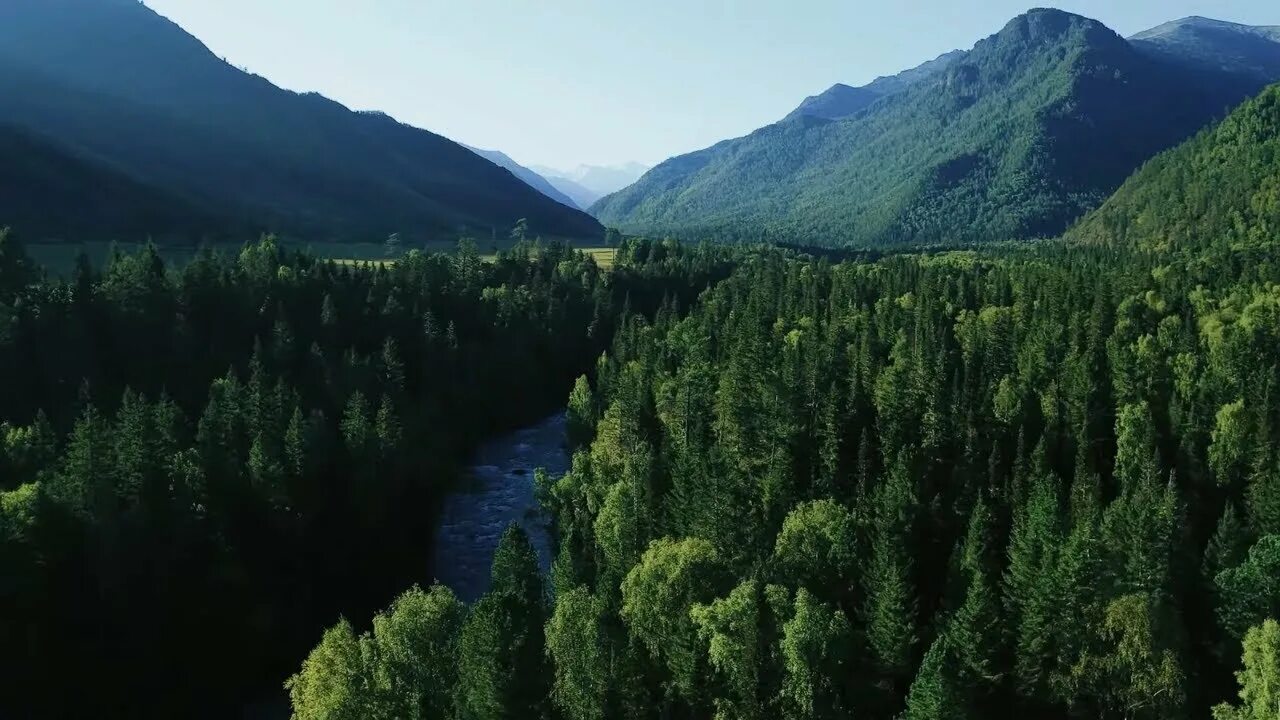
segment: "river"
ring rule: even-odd
[[[489,588],[490,565],[501,536],[511,522],[519,523],[529,536],[544,574],[549,570],[552,555],[547,516],[536,500],[534,488],[534,470],[541,467],[554,478],[569,470],[570,460],[564,446],[566,417],[560,412],[536,424],[484,443],[478,451],[463,486],[446,500],[441,512],[433,565],[438,581],[451,588],[463,601],[474,602]]]
[[[441,512],[433,562],[437,579],[452,589],[464,602],[473,603],[489,588],[490,565],[502,534],[511,522],[517,522],[525,529],[536,551],[544,575],[549,571],[552,554],[547,515],[541,508],[534,493],[534,470],[543,467],[553,478],[568,471],[571,461],[564,447],[566,420],[563,412],[535,424],[489,441],[480,446],[460,488],[446,499]],[[282,694],[248,706],[243,716],[247,720],[287,720],[290,714],[287,698]]]

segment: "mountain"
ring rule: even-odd
[[[1089,242],[1117,242],[1153,249],[1201,248],[1214,242],[1236,257],[1246,253],[1259,253],[1274,262],[1275,243],[1280,236],[1280,85],[1273,85],[1232,113],[1224,121],[1177,148],[1155,158],[1121,186],[1115,195],[1068,233],[1070,239]]]
[[[1052,236],[1101,203],[1145,160],[1185,139],[1262,87],[1257,77],[1229,70],[1188,67],[1141,51],[1097,21],[1057,10],[1041,9],[1028,12],[941,69],[852,116],[835,122],[815,116],[778,124],[660,164],[632,186],[597,203],[590,210],[607,225],[631,232],[742,239],[776,239],[826,245],[871,245],[975,241]]]
[[[593,191],[570,179],[555,175],[544,176],[549,184],[568,197],[580,208],[588,208],[604,195]]]
[[[0,226],[10,227],[26,240],[107,240],[121,237],[165,239],[171,237],[198,237],[202,234],[233,230],[219,219],[186,201],[156,188],[146,186],[107,167],[76,156],[31,132],[0,125],[0,189]]]
[[[897,93],[946,69],[951,63],[964,56],[965,52],[956,50],[921,65],[893,76],[880,77],[865,86],[853,87],[839,83],[818,95],[808,97],[783,120],[787,121],[802,117],[815,117],[833,120],[844,118],[861,111],[880,98]]]
[[[1204,67],[1248,74],[1264,82],[1280,77],[1280,26],[1266,27],[1249,26],[1198,17],[1189,17],[1162,25],[1134,36],[1130,40],[1136,47],[1152,55],[1193,67]]]
[[[566,194],[559,190],[545,178],[532,170],[521,165],[504,153],[492,150],[484,150],[469,146],[464,146],[477,154],[502,168],[506,169],[519,179],[550,198],[573,209],[580,210],[585,206],[580,206]]]
[[[568,172],[542,166],[534,166],[534,169],[548,179],[555,178],[567,180],[601,197],[625,188],[633,183],[649,170],[649,166],[634,162],[617,165],[580,165]]]
[[[553,236],[597,237],[603,230],[592,218],[547,198],[507,172],[448,139],[400,123],[381,113],[357,113],[319,95],[288,92],[219,60],[195,38],[135,0],[5,0],[0,11],[0,122],[39,133],[67,150],[147,186],[159,187],[208,211],[254,227],[327,240],[379,238],[394,232],[413,240],[453,238],[465,230],[489,237],[525,218],[534,231]]]

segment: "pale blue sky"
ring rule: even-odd
[[[953,48],[967,48],[1031,6],[1022,0],[547,0],[146,0],[148,5],[186,28],[221,56],[292,90],[316,90],[356,109],[377,109],[467,144],[503,150],[520,162],[566,168],[581,163],[655,162],[748,132],[783,116],[804,98],[838,82],[857,84],[910,67]],[[1252,24],[1280,24],[1280,3],[1270,0],[1062,0],[1057,7],[1099,19],[1125,36],[1189,14]]]

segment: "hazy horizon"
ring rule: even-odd
[[[373,7],[337,0],[255,2],[251,0],[147,0],[147,5],[180,25],[230,62],[290,90],[319,92],[357,110],[378,110],[468,145],[503,152],[519,163],[568,170],[580,165],[654,164],[744,134],[783,117],[802,100],[839,82],[856,86],[903,70],[954,49],[967,49],[1031,6],[1002,0],[964,9],[936,0],[894,5],[819,0],[800,13],[791,4],[714,2],[695,7],[667,0],[626,7],[570,0],[555,8],[524,1],[477,0],[463,4],[386,0]],[[1130,2],[1119,8],[1100,0],[1056,3],[1055,7],[1095,18],[1125,36],[1192,14],[1254,25],[1280,24],[1280,8],[1260,0]]]

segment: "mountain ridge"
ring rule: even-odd
[[[0,122],[39,131],[82,156],[96,158],[151,186],[170,188],[192,198],[203,207],[259,229],[302,235],[315,240],[371,239],[398,233],[407,240],[454,239],[461,233],[496,234],[525,218],[534,231],[560,237],[596,238],[604,231],[592,218],[553,201],[503,170],[444,137],[402,124],[382,113],[356,112],[315,93],[293,93],[233,67],[213,55],[197,38],[143,5],[127,0],[18,0],[0,5],[0,81],[7,101],[0,109]]]
[[[1252,26],[1195,16],[1191,16],[1163,24],[1132,36],[1129,40],[1146,53],[1183,65],[1220,68],[1248,74],[1264,81],[1269,81],[1280,75],[1280,26]]]
[[[834,120],[850,116],[864,109],[881,98],[899,92],[916,83],[931,77],[965,55],[964,51],[954,50],[915,67],[890,76],[881,76],[863,86],[850,86],[843,83],[837,83],[822,93],[808,97],[795,109],[783,118],[784,122],[806,116]]]
[[[568,207],[578,210],[583,210],[577,203],[566,194],[562,192],[552,183],[540,174],[520,164],[503,152],[496,150],[486,150],[467,145],[463,146],[493,163],[507,170],[524,182],[548,197]]]
[[[581,164],[570,170],[561,170],[540,165],[530,166],[537,172],[548,178],[554,177],[566,180],[601,197],[630,185],[651,168],[641,163],[633,161],[614,165],[601,165]]]
[[[606,224],[628,232],[757,240],[790,239],[814,244],[863,245],[980,241],[1057,235],[1081,215],[1097,206],[1146,159],[1186,138],[1261,87],[1255,79],[1214,72],[1195,79],[1142,51],[1096,20],[1053,9],[1036,9],[1017,17],[938,73],[852,117],[833,122],[820,120],[771,126],[664,162],[630,188],[601,200],[590,210]]]

